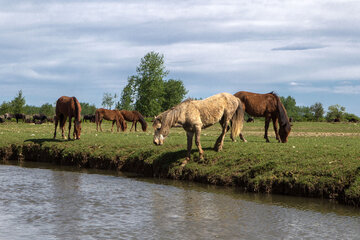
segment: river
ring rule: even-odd
[[[0,165],[0,239],[166,239],[360,239],[360,209],[333,203],[327,200],[274,195],[242,193],[235,188],[218,187],[193,183],[159,179],[148,179],[130,175],[124,175],[111,171],[83,170],[37,163],[24,163],[20,166],[16,164]]]

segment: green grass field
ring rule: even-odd
[[[212,149],[215,142],[220,133],[220,126],[216,125],[202,131],[201,142],[205,152],[205,159],[199,162],[197,147],[193,144],[192,160],[184,167],[180,166],[186,155],[186,134],[182,128],[172,128],[163,146],[156,146],[152,143],[153,137],[153,131],[150,122],[147,132],[110,132],[111,126],[109,122],[103,124],[103,132],[96,132],[95,123],[84,123],[82,129],[81,140],[73,141],[62,140],[59,129],[56,140],[52,140],[55,125],[49,123],[40,125],[8,122],[0,125],[0,155],[3,161],[14,156],[6,152],[20,147],[17,154],[37,158],[36,152],[47,151],[46,156],[61,156],[60,164],[72,164],[84,167],[105,168],[114,168],[125,171],[132,171],[148,175],[191,180],[215,184],[239,186],[249,191],[287,194],[330,198],[360,206],[360,124],[352,123],[325,123],[297,122],[293,123],[293,129],[286,144],[276,142],[271,124],[269,129],[270,143],[266,143],[263,137],[263,121],[258,120],[254,123],[245,123],[243,132],[248,142],[232,142],[227,134],[222,152],[216,152]],[[52,150],[57,154],[51,155]]]

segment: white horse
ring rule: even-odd
[[[243,107],[240,99],[228,93],[220,93],[203,100],[187,100],[155,117],[153,125],[155,130],[153,142],[157,145],[162,145],[166,137],[168,136],[170,128],[176,125],[181,125],[187,133],[187,157],[185,162],[190,159],[193,135],[195,134],[195,142],[199,151],[199,158],[203,159],[203,150],[201,146],[200,139],[201,129],[206,128],[220,121],[222,128],[222,132],[215,144],[214,148],[217,152],[222,150],[224,138],[231,120],[231,138],[234,142],[237,135],[239,136],[243,127],[244,113]],[[242,141],[246,141],[245,139],[241,137]]]

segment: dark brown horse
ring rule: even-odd
[[[276,139],[280,142],[286,143],[291,130],[291,125],[288,118],[287,113],[285,108],[281,102],[280,98],[273,92],[265,94],[260,94],[242,91],[233,94],[237,97],[242,101],[244,108],[245,112],[252,116],[257,117],[265,117],[265,132],[264,137],[266,140],[266,142],[269,142],[268,135],[268,129],[270,121],[272,118]],[[278,132],[277,128],[278,122],[280,127]]]
[[[111,121],[113,121],[111,131],[113,131],[113,127],[115,122],[116,122],[117,128],[118,133],[120,127],[123,132],[124,130],[125,132],[127,125],[122,115],[119,110],[110,110],[102,108],[100,108],[96,110],[95,115],[96,129],[98,132],[98,128],[100,125],[100,131],[102,131],[101,124],[103,119]]]
[[[71,121],[74,116],[74,127],[73,138],[76,139],[80,139],[81,129],[81,107],[79,101],[74,97],[61,96],[57,101],[56,104],[56,108],[55,125],[54,140],[56,137],[56,133],[58,122],[59,120],[60,122],[60,127],[62,131],[62,136],[65,140],[66,138],[64,134],[64,128],[67,118],[69,118],[69,126],[68,139],[70,140]]]
[[[21,120],[22,118],[23,123],[24,121],[25,123],[26,115],[21,113],[18,113],[14,114],[14,115],[16,119],[17,124],[20,118]]]
[[[142,130],[145,132],[147,128],[147,124],[143,116],[137,111],[133,111],[123,110],[120,111],[122,115],[126,121],[132,122],[132,125],[130,130],[130,132],[135,124],[135,133],[137,130],[137,122],[140,122],[142,126]]]

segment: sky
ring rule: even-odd
[[[320,101],[326,110],[329,105],[339,104],[345,107],[347,112],[360,115],[360,1],[289,0],[183,1],[124,0],[120,1],[99,0],[57,1],[30,0],[24,1],[0,0],[0,102],[12,100],[22,89],[27,104],[39,106],[45,103],[54,103],[61,96],[76,96],[80,102],[88,102],[100,108],[104,92],[120,94],[129,76],[134,75],[142,57],[152,50],[164,55],[165,65],[169,73],[168,78],[182,80],[188,91],[188,97],[203,98],[222,92],[234,93],[240,91],[263,93],[274,91],[282,96],[291,96],[295,98],[298,106],[308,106]]]

